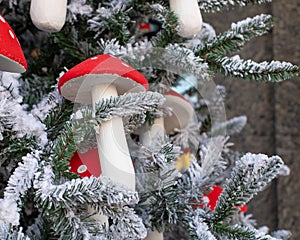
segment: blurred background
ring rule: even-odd
[[[242,152],[264,153],[270,155],[278,154],[292,170],[288,177],[280,177],[269,186],[266,190],[255,197],[249,207],[259,226],[263,224],[268,226],[271,230],[280,229],[288,229],[292,231],[294,240],[300,240],[300,113],[300,77],[278,84],[264,84],[221,77],[217,76],[216,83],[224,85],[227,91],[226,109],[227,119],[239,115],[247,115],[248,123],[243,131],[231,140],[235,143],[235,149]],[[300,65],[300,0],[273,0],[272,3],[255,6],[250,6],[215,14],[203,14],[203,20],[214,27],[217,34],[228,29],[231,23],[262,13],[272,14],[274,19],[274,27],[272,32],[259,38],[254,39],[242,50],[241,57],[245,59],[250,58],[258,62],[266,60],[285,60]]]

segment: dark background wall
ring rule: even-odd
[[[250,205],[250,210],[254,215],[259,225],[265,224],[272,229],[290,229],[293,233],[293,240],[300,239],[300,183],[299,179],[300,163],[300,77],[278,84],[268,84],[225,78],[217,76],[216,82],[225,86],[228,94],[226,108],[227,118],[245,114],[248,118],[247,125],[243,132],[232,138],[237,150],[244,152],[264,153],[270,155],[279,154],[291,169],[290,176],[278,178],[263,192],[256,197]],[[250,58],[258,62],[272,59],[289,61],[300,66],[300,0],[274,0],[272,3],[245,7],[220,13],[208,14],[203,14],[204,21],[211,24],[218,33],[227,30],[232,22],[236,22],[260,13],[272,14],[274,18],[274,27],[271,33],[255,39],[245,46],[240,55],[243,58]]]

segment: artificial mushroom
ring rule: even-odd
[[[178,33],[180,36],[188,38],[191,37],[195,36],[201,29],[202,25],[202,18],[200,10],[198,5],[198,1],[196,0],[169,0],[170,2],[170,9],[175,12],[175,13],[178,18],[179,23],[180,25],[180,29]]]
[[[172,90],[164,93],[166,100],[164,106],[172,108],[171,114],[164,117],[154,119],[154,125],[150,126],[146,124],[141,130],[141,143],[146,146],[151,146],[152,140],[158,137],[163,137],[165,133],[170,134],[174,133],[174,129],[181,129],[187,126],[193,117],[194,111],[192,106],[183,96]],[[163,232],[159,232],[155,229],[148,234],[145,240],[163,240]]]
[[[64,74],[59,80],[58,85],[59,92],[66,98],[74,102],[86,104],[93,104],[94,111],[96,103],[103,99],[107,99],[111,97],[116,97],[127,92],[136,92],[148,90],[148,83],[145,77],[136,70],[119,59],[104,53],[103,55],[92,57],[77,65]],[[110,177],[114,181],[128,187],[131,191],[135,191],[135,174],[125,135],[122,118],[115,117],[110,120],[105,122],[100,125],[96,132],[97,141],[101,167],[102,171],[102,176]]]
[[[98,149],[97,148],[93,148],[83,153],[81,153],[78,151],[75,152],[72,157],[69,161],[70,171],[71,172],[78,174],[81,178],[94,176],[95,177],[100,177],[101,173],[101,167],[99,158]],[[88,206],[88,212],[94,215],[90,216],[95,220],[108,227],[108,218],[104,215],[97,213],[95,213],[95,209],[94,209],[90,206]]]
[[[9,72],[22,73],[26,71],[27,69],[27,64],[22,50],[19,42],[14,32],[2,15],[0,15],[0,67],[0,71],[5,71]]]
[[[88,152],[81,153],[78,151],[75,152],[72,157],[69,161],[70,171],[71,172],[78,174],[81,178],[94,176],[95,177],[100,177],[101,173],[101,167],[97,148],[94,148],[87,151]]]
[[[163,117],[154,119],[154,124],[151,126],[145,126],[141,131],[141,140],[143,145],[150,146],[151,142],[154,137],[162,137],[165,133],[169,135],[175,133],[175,129],[181,129],[187,126],[191,120],[194,114],[194,110],[191,104],[184,97],[173,90],[171,90],[164,93],[164,96],[166,99],[164,106],[171,108],[171,114]]]
[[[66,19],[67,7],[67,0],[31,0],[30,9],[30,16],[34,25],[39,29],[44,31],[51,32],[56,32],[60,31],[64,24]]]

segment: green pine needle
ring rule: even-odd
[[[253,38],[253,37],[260,36],[268,32],[273,26],[272,16],[270,15],[261,14],[252,18],[248,18],[244,20],[232,25],[230,29],[219,35],[212,40],[206,43],[196,54],[202,58],[206,59],[206,58],[210,59],[210,55],[219,55],[219,56],[234,52],[240,49],[244,46],[246,42]]]

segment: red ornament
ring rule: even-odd
[[[93,176],[98,177],[101,175],[101,169],[99,156],[97,147],[92,149],[84,153],[79,153],[81,152],[76,151],[73,156],[70,160],[70,171],[74,173],[79,174],[81,178]]]

